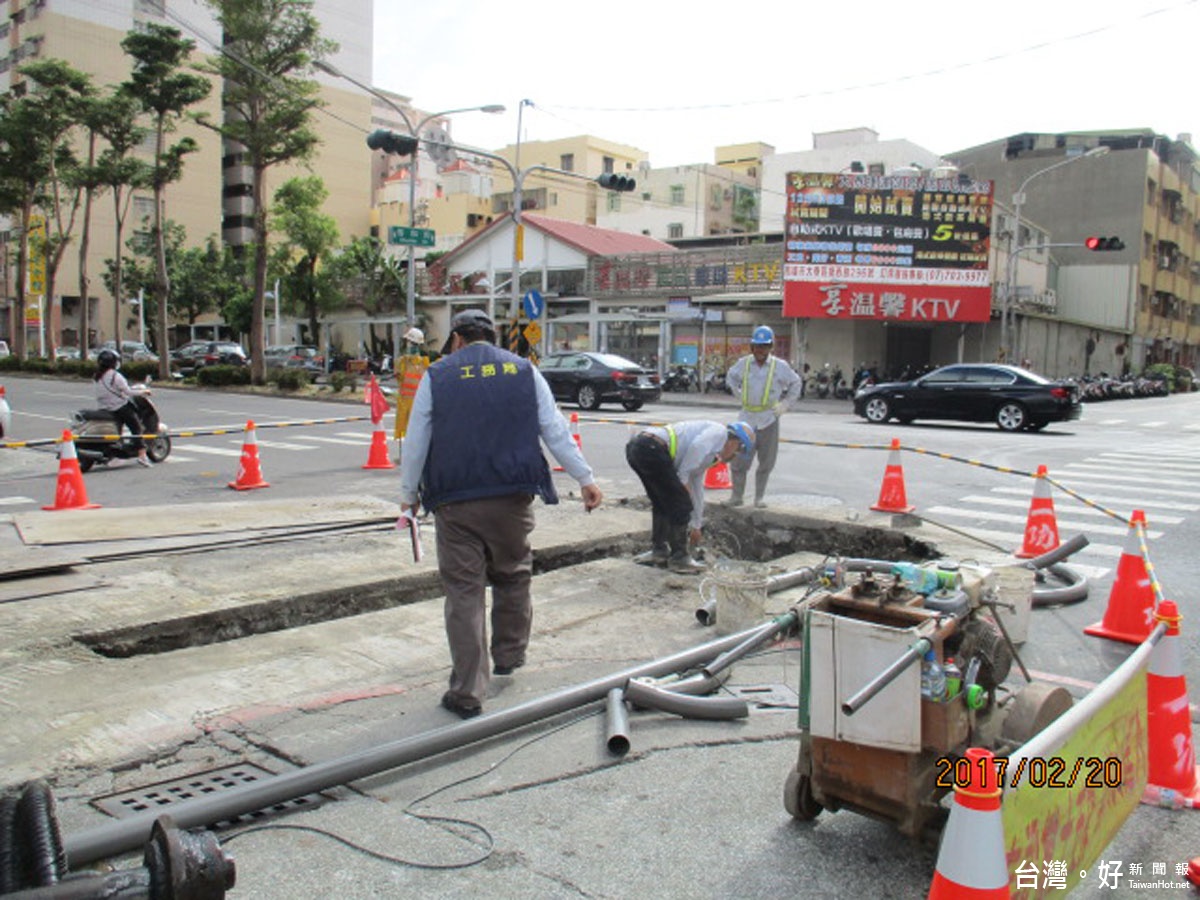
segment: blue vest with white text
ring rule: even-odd
[[[540,446],[536,388],[532,366],[525,358],[480,341],[467,346],[431,365],[424,376],[429,379],[432,401],[431,443],[422,478],[422,504],[433,511],[442,504],[513,494],[540,495],[548,505],[558,501],[548,465]]]

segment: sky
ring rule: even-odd
[[[587,134],[646,150],[654,167],[713,162],[718,145],[762,141],[782,152],[809,150],[815,133],[869,126],[884,140],[905,139],[941,155],[1017,133],[1147,128],[1172,137],[1187,133],[1200,143],[1196,35],[1200,34],[1200,0],[1008,0],[1004,3],[859,0],[846,6],[790,1],[711,4],[645,0],[637,6],[564,3],[556,0],[375,0],[374,84],[408,97],[424,113],[496,103],[506,105],[504,114],[462,113],[453,117],[453,141],[495,151],[520,140],[545,140]]]

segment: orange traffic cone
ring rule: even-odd
[[[1200,808],[1200,770],[1197,766],[1193,742],[1187,689],[1181,661],[1180,616],[1175,601],[1163,599],[1153,618],[1166,623],[1168,629],[1152,651],[1147,672],[1149,774],[1143,802],[1182,808]]]
[[[1129,528],[1102,622],[1084,628],[1085,634],[1136,644],[1141,643],[1149,634],[1153,626],[1155,598],[1147,564],[1141,552],[1138,529],[1146,526],[1144,511],[1135,510],[1131,517]]]
[[[245,436],[236,481],[228,483],[229,487],[238,490],[245,490],[269,487],[268,483],[263,480],[260,466],[254,421],[247,421],[245,429]]]
[[[907,503],[902,467],[900,461],[900,439],[893,439],[891,444],[888,463],[885,472],[878,501],[870,508],[877,511],[899,513],[912,513],[916,508]]]
[[[968,763],[966,784],[956,783],[954,803],[942,834],[934,879],[927,900],[974,900],[978,898],[1009,898],[1010,892],[1001,810],[1001,788],[992,752],[975,747],[965,750]]]
[[[386,434],[380,422],[374,430],[367,463],[361,467],[365,469],[392,469],[396,467],[389,457]]]
[[[723,462],[719,462],[707,469],[704,485],[705,489],[732,489],[732,482],[728,465]]]
[[[1035,476],[1034,492],[1029,510],[1022,548],[1014,555],[1019,558],[1032,558],[1054,550],[1060,545],[1060,541],[1052,497],[1047,479],[1048,471],[1046,466],[1040,465]]]
[[[89,503],[72,435],[68,429],[62,433],[59,455],[59,468],[54,505],[50,506],[42,506],[43,510],[84,509],[100,508],[98,504]]]
[[[572,436],[578,449],[582,452],[581,436],[579,430],[579,421],[577,412],[572,412],[570,416],[570,428]],[[559,472],[565,471],[561,465],[556,465],[552,471]]]

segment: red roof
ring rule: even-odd
[[[536,228],[566,244],[570,245],[590,256],[609,256],[639,253],[678,252],[677,248],[667,243],[645,235],[623,232],[556,219],[537,214],[525,213],[521,217],[522,223]]]

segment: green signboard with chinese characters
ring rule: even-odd
[[[399,226],[388,226],[388,244],[395,244],[428,247],[434,247],[435,233],[433,229]]]

